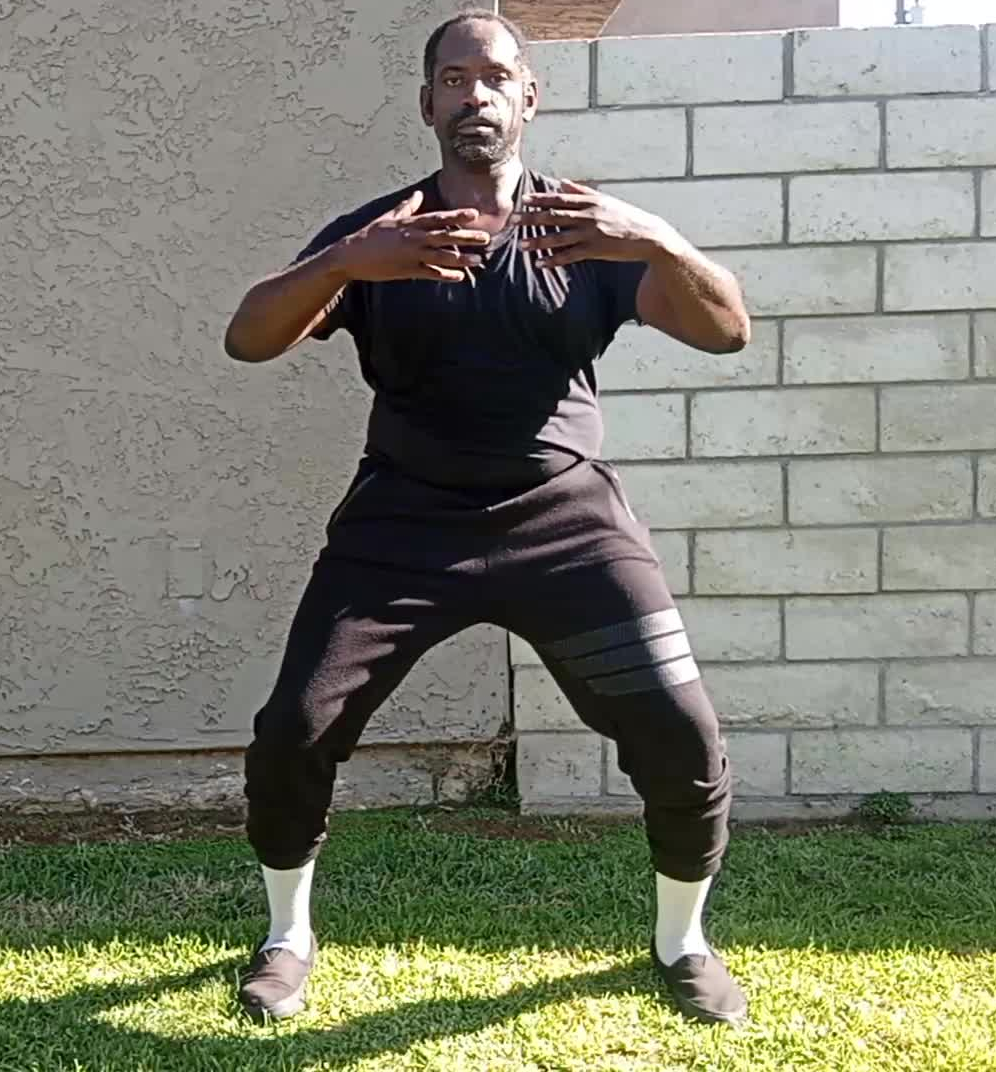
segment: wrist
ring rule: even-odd
[[[694,247],[674,228],[660,217],[653,217],[645,243],[646,261],[655,263],[670,264],[687,259],[694,251]]]
[[[346,236],[326,248],[322,254],[322,266],[324,270],[333,281],[343,284],[354,281],[355,259],[353,255],[353,236]]]

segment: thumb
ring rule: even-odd
[[[394,211],[395,218],[408,218],[414,215],[424,200],[424,195],[422,190],[416,190],[411,196],[407,198],[398,205]]]
[[[597,192],[595,189],[570,179],[563,179],[562,184],[568,192],[586,194],[593,194]]]

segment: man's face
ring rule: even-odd
[[[422,111],[426,123],[433,126],[442,147],[464,163],[484,168],[503,163],[518,151],[524,122],[531,120],[536,110],[536,86],[531,74],[521,65],[515,40],[500,24],[484,21],[471,21],[451,27],[440,41],[432,84],[422,90]]]

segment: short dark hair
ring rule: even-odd
[[[490,22],[501,26],[511,35],[517,45],[519,62],[524,67],[528,65],[528,41],[523,31],[511,20],[499,14],[483,9],[476,9],[463,12],[445,21],[432,32],[425,46],[423,62],[425,84],[431,86],[433,82],[439,45],[444,35],[451,27],[477,21]]]

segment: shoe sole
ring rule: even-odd
[[[709,1013],[692,1004],[678,994],[668,985],[666,980],[662,980],[679,1010],[684,1016],[705,1024],[718,1024],[735,1025],[743,1023],[747,1019],[748,1009],[746,1005],[735,1011],[727,1014]]]
[[[256,1023],[264,1023],[268,1020],[280,1020],[288,1018],[302,1011],[305,1006],[306,980],[297,990],[269,1007],[260,1006],[242,1002],[242,1007],[245,1013]]]

